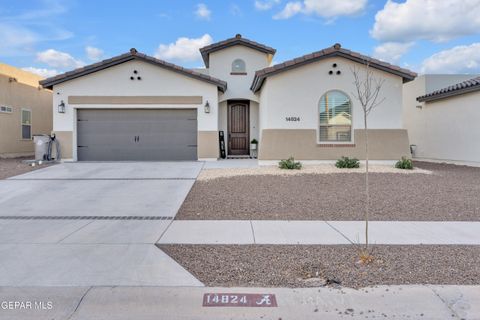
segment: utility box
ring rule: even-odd
[[[48,148],[50,140],[50,136],[46,135],[35,135],[33,138],[34,143],[35,147],[35,160],[45,160],[48,154]]]

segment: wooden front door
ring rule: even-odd
[[[249,102],[231,102],[228,106],[228,155],[249,155]]]

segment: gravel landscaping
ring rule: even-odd
[[[252,175],[256,176],[261,175],[292,176],[308,174],[354,173],[365,173],[365,167],[346,169],[341,169],[332,164],[326,164],[324,165],[311,165],[305,166],[300,170],[289,170],[281,169],[277,166],[263,166],[256,168],[233,168],[225,169],[221,168],[213,169],[203,169],[196,180],[203,181],[226,177],[247,176],[245,175],[251,176]],[[432,171],[419,168],[416,168],[412,170],[407,170],[397,169],[392,166],[382,165],[371,165],[368,172],[381,173],[417,174],[431,174]]]
[[[22,162],[32,158],[13,158],[11,159],[0,159],[0,180],[25,173],[35,170],[47,167],[52,164],[45,164],[38,166],[33,167]]]
[[[225,219],[240,220],[249,219],[260,220],[264,219],[285,220],[362,220],[364,208],[364,174],[343,169],[345,173],[311,173],[306,170],[293,170],[286,174],[254,174],[236,175],[225,172],[231,171],[256,169],[214,169],[225,170],[224,176],[204,170],[194,185],[179,211],[175,219]],[[428,221],[480,221],[480,168],[442,164],[416,162],[417,171],[390,169],[384,172],[373,172],[370,176],[371,202],[371,220]]]
[[[268,245],[159,245],[159,247],[207,286],[218,287],[316,287],[330,285],[358,288],[377,285],[421,284],[466,285],[480,285],[480,246],[448,246],[428,245],[404,246],[378,245],[373,247],[374,262],[364,265],[357,263],[359,253],[358,248],[352,245],[315,246],[309,245],[298,246]]]

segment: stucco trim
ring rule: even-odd
[[[197,150],[198,158],[201,159],[203,158],[216,159],[219,157],[219,148],[218,131],[198,131]]]
[[[189,104],[187,105],[196,104],[202,104],[203,100],[202,96],[68,96],[68,104],[170,104]]]
[[[259,160],[270,160],[285,159],[292,156],[299,160],[334,160],[338,159],[342,156],[355,157],[359,159],[365,159],[365,153],[364,130],[360,129],[355,129],[355,146],[347,148],[343,145],[326,148],[322,145],[317,144],[316,139],[316,129],[262,129],[261,140],[259,144]],[[369,129],[369,157],[373,160],[394,160],[399,159],[403,156],[410,158],[409,142],[407,131],[403,129]]]
[[[357,145],[349,143],[347,144],[336,144],[338,143],[334,144],[322,143],[317,145],[320,147],[354,147]]]

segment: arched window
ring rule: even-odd
[[[237,59],[232,62],[232,73],[244,73],[246,72],[246,68],[245,63],[242,59]]]
[[[341,91],[334,90],[326,93],[321,97],[319,105],[319,142],[340,142],[351,141],[352,121],[352,106],[349,97]]]

